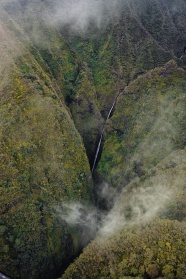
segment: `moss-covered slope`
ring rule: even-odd
[[[81,245],[78,235],[71,232],[66,223],[61,221],[54,211],[56,206],[67,200],[91,203],[92,182],[89,164],[81,137],[77,131],[65,105],[59,98],[52,81],[30,54],[25,50],[25,54],[15,61],[12,70],[8,72],[9,80],[3,86],[1,91],[0,112],[0,212],[0,270],[14,278],[46,278],[46,273],[49,279],[66,265],[71,257],[76,253]]]
[[[171,61],[163,67],[153,70],[133,81],[118,98],[118,102],[115,108],[115,113],[109,121],[105,133],[105,138],[102,156],[97,168],[97,175],[111,187],[123,188],[119,195],[115,197],[113,207],[107,216],[103,220],[96,240],[89,245],[75,262],[69,267],[61,278],[139,278],[175,278],[180,279],[186,276],[185,269],[185,257],[186,253],[185,242],[185,220],[186,194],[185,181],[186,172],[185,127],[185,85],[186,72],[178,67]],[[101,183],[100,188],[105,185]]]
[[[148,170],[167,156],[174,150],[180,149],[184,148],[185,140],[185,103],[186,99],[185,90],[186,85],[185,80],[186,75],[185,71],[177,67],[172,60],[163,67],[153,70],[144,75],[139,77],[128,86],[118,98],[113,117],[108,121],[105,133],[104,146],[101,159],[99,163],[97,171],[111,185],[115,187],[126,185],[131,179],[145,175]]]
[[[159,217],[183,220],[185,217],[183,208],[185,204],[183,177],[185,173],[181,159],[184,155],[185,105],[186,73],[172,61],[162,67],[146,73],[155,67],[164,65],[172,57],[181,55],[185,38],[185,2],[181,1],[181,8],[174,8],[175,1],[125,1],[125,9],[100,29],[91,23],[85,32],[76,32],[50,24],[51,1],[33,1],[21,0],[19,1],[8,1],[5,10],[1,9],[0,33],[1,37],[0,48],[0,88],[1,92],[0,109],[0,204],[1,214],[0,219],[0,270],[15,278],[50,278],[68,263],[70,258],[74,256],[81,244],[78,235],[78,229],[72,232],[66,223],[58,219],[54,213],[55,206],[66,200],[90,203],[91,199],[92,181],[89,163],[92,163],[104,120],[118,92],[123,91],[118,100],[113,117],[107,122],[102,155],[96,173],[99,181],[108,183],[109,187],[120,189],[127,185],[126,190],[130,192],[124,199],[133,198],[133,189],[147,189],[150,182],[154,188],[153,180],[158,183],[159,177],[166,180],[170,175],[175,182],[178,175],[182,178],[173,184],[173,193],[179,187],[175,200],[159,213]],[[130,218],[130,203],[128,208],[121,207],[121,211],[128,212],[126,218]],[[179,64],[184,67],[184,58]]]
[[[13,21],[9,21],[8,24],[21,39],[25,43],[29,46],[30,51],[45,70],[57,84],[62,91],[59,95],[60,98],[65,100],[70,109],[77,128],[83,139],[90,163],[92,163],[95,152],[97,141],[100,134],[103,121],[106,117],[115,97],[120,90],[139,75],[157,66],[161,66],[175,56],[181,57],[184,41],[186,38],[185,29],[185,3],[180,1],[177,8],[174,7],[174,1],[168,2],[163,0],[153,1],[148,1],[144,0],[138,1],[126,1],[120,11],[108,19],[107,10],[103,16],[107,23],[98,28],[93,22],[86,26],[85,31],[64,28],[64,26],[56,28],[51,24],[46,25],[46,22],[51,20],[56,15],[52,13],[52,3],[40,1],[36,3],[33,1],[24,1],[18,5],[13,3],[6,6],[6,10]],[[20,28],[15,28],[17,23]]]
[[[66,279],[84,279],[88,278],[95,279],[99,278],[126,279],[159,278],[163,279],[174,278],[181,279],[186,276],[185,267],[185,259],[186,255],[185,242],[185,223],[180,223],[177,221],[157,220],[145,226],[135,227],[131,229],[125,230],[109,239],[102,239],[95,241],[85,249],[81,256],[69,267],[61,278]]]

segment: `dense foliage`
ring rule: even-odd
[[[185,96],[186,83],[185,81],[186,75],[185,71],[177,67],[175,61],[171,61],[163,67],[150,71],[146,74],[139,77],[134,81],[130,83],[120,95],[117,103],[113,117],[108,121],[105,133],[104,147],[97,171],[109,184],[115,187],[123,186],[130,182],[134,178],[143,176],[148,172],[150,168],[155,167],[158,163],[169,155],[175,150],[183,149],[185,145],[185,110],[186,94]]]
[[[60,278],[66,279],[87,278],[95,279],[100,278],[126,279],[133,278],[139,279],[146,278],[151,279],[155,278],[164,279],[180,279],[185,278],[186,274],[185,266],[186,262],[186,224],[177,221],[161,220],[157,220],[153,222],[129,229],[125,229],[121,232],[109,239],[98,239],[85,248],[82,254],[66,271],[64,275]]]
[[[15,279],[52,278],[66,267],[82,246],[81,230],[78,226],[72,228],[56,214],[56,205],[60,208],[63,216],[62,202],[81,202],[89,206],[93,201],[93,179],[90,171],[99,138],[109,110],[119,92],[113,116],[106,122],[99,163],[94,174],[95,182],[94,192],[98,206],[107,208],[107,200],[114,197],[115,188],[121,195],[108,217],[114,219],[116,211],[122,218],[122,228],[117,222],[116,230],[124,230],[105,242],[95,242],[88,247],[76,263],[72,265],[63,278],[185,278],[184,223],[173,221],[157,221],[138,228],[137,224],[151,219],[156,215],[164,219],[184,221],[186,200],[185,193],[185,95],[186,87],[185,58],[179,60],[186,37],[186,7],[184,1],[146,0],[125,1],[125,7],[118,13],[112,15],[101,28],[91,22],[84,31],[53,24],[52,20],[55,15],[51,8],[53,4],[64,1],[39,1],[17,0],[0,2],[0,189],[0,270]],[[136,231],[123,229],[125,223],[135,226]],[[98,194],[106,184],[106,195],[100,198]]]
[[[75,235],[66,223],[62,221],[60,216],[56,216],[55,207],[65,201],[83,201],[88,204],[92,199],[91,195],[92,189],[92,180],[88,161],[82,140],[63,101],[59,97],[55,85],[29,53],[16,60],[16,64],[9,73],[8,84],[4,85],[1,92],[0,109],[0,192],[0,266],[0,270],[14,278],[45,278],[46,272],[50,278],[77,253],[81,244],[77,230]]]

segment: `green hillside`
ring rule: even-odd
[[[62,277],[63,279],[78,278],[86,279],[84,278],[113,278],[130,279],[134,278],[138,279],[147,278],[184,278],[186,274],[185,271],[185,258],[186,254],[185,247],[185,223],[180,223],[176,221],[169,221],[157,220],[147,225],[141,225],[128,230],[124,230],[116,236],[105,240],[105,241],[99,239],[86,248],[81,256],[77,259],[75,263],[70,266]]]
[[[185,71],[176,67],[175,63],[171,61],[163,67],[153,70],[133,81],[118,98],[118,102],[114,114],[106,126],[104,144],[102,155],[96,170],[97,192],[101,192],[106,183],[110,192],[115,194],[114,205],[100,226],[96,240],[89,245],[75,262],[69,267],[61,278],[167,278],[182,278],[186,277],[185,268],[186,264],[185,259],[186,252],[185,243],[185,225],[186,189],[185,178],[186,174],[185,131]],[[97,196],[98,205],[110,208],[109,195]]]
[[[86,6],[82,0],[77,3],[70,1],[3,0],[0,6],[0,189],[0,271],[15,279],[55,279],[63,273],[62,278],[171,278],[183,279],[185,275],[185,207],[186,203],[185,190],[185,148],[186,56],[181,57],[186,41],[186,1],[164,0],[119,0],[114,2],[92,1]],[[70,223],[65,205],[80,205],[80,214],[74,222]],[[73,264],[69,265],[92,239],[95,238]],[[101,135],[100,148],[96,162],[95,157]],[[81,215],[86,216],[81,224],[77,223]],[[95,217],[91,215],[92,207],[96,213],[96,219],[91,222]],[[95,226],[92,232],[90,227],[95,221]]]

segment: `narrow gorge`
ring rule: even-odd
[[[185,0],[72,0],[68,1],[64,0],[1,0],[0,5],[0,202],[0,278],[23,279],[96,279],[100,278],[121,279],[181,279],[186,278],[186,183],[186,151],[185,147],[186,131],[186,4]]]

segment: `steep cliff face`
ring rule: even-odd
[[[71,258],[75,256],[82,245],[78,229],[72,231],[66,223],[56,213],[56,206],[61,206],[62,202],[69,201],[80,201],[90,205],[92,198],[92,180],[88,161],[81,137],[75,127],[68,109],[60,96],[60,89],[56,81],[52,81],[49,70],[36,49],[38,62],[24,44],[15,36],[14,32],[9,30],[1,21],[1,29],[2,39],[1,48],[3,52],[1,58],[1,78],[0,123],[0,231],[1,250],[0,255],[0,270],[13,278],[47,278],[53,278],[61,268],[64,268]]]
[[[61,204],[66,201],[79,202],[89,205],[93,202],[92,194],[93,182],[90,170],[95,156],[98,141],[106,118],[115,98],[119,95],[111,118],[106,122],[104,136],[94,176],[96,180],[94,192],[101,192],[103,185],[107,185],[106,197],[121,194],[113,209],[103,223],[101,231],[106,234],[109,222],[118,214],[119,218],[116,227],[120,229],[119,221],[135,224],[155,216],[183,221],[185,217],[184,175],[185,153],[185,93],[186,87],[185,58],[179,61],[186,38],[186,5],[184,1],[145,0],[135,1],[118,1],[113,13],[109,13],[110,4],[104,6],[102,19],[99,25],[92,14],[88,22],[80,24],[80,28],[76,28],[68,21],[64,23],[56,12],[56,8],[62,8],[66,1],[2,1],[0,12],[0,88],[1,92],[0,109],[0,194],[0,243],[2,248],[0,252],[0,270],[15,278],[52,278],[69,263],[82,246],[81,228],[72,228],[56,214],[56,205],[64,213]],[[148,264],[134,271],[133,267],[123,275],[130,276],[162,276],[166,277],[167,267],[162,256],[160,267],[155,266],[148,258]],[[103,263],[103,276],[110,278],[120,276],[128,263],[118,263],[114,269]],[[182,238],[184,225],[177,222],[158,221],[169,237],[171,231],[178,227],[179,233],[178,237]],[[93,275],[81,271],[81,259],[78,273],[66,273],[68,278],[86,278]],[[173,273],[177,272],[177,278],[184,278],[181,262],[175,267],[170,267]],[[107,199],[96,196],[98,204],[104,207]],[[152,241],[156,242],[161,232],[157,232],[153,223],[152,228],[155,235]],[[121,256],[128,259],[129,250]],[[149,208],[151,203],[156,204],[150,212]],[[178,249],[183,257],[185,257],[184,251]],[[137,237],[142,238],[140,228]],[[138,204],[135,209],[131,204]],[[147,227],[146,234],[151,234]],[[141,195],[147,191],[147,196]],[[90,270],[95,267],[90,264]]]
[[[131,1],[116,1],[114,12],[111,4],[106,5],[102,12],[102,20],[100,24],[96,24],[97,18],[94,14],[86,23],[83,21],[87,11],[82,9],[82,15],[80,14],[78,20],[76,12],[72,11],[74,19],[68,18],[70,13],[66,6],[74,10],[73,1],[68,4],[64,1],[60,6],[59,1],[49,2],[39,1],[36,6],[35,1],[18,1],[20,5],[8,5],[6,9],[16,23],[19,24],[19,35],[35,57],[45,68],[56,81],[62,92],[61,99],[64,96],[66,103],[69,107],[78,130],[83,138],[86,150],[91,164],[96,150],[96,145],[101,131],[102,125],[117,93],[139,75],[157,66],[161,66],[172,58],[180,57],[183,49],[184,43],[186,39],[185,12],[185,3],[181,0],[175,5],[175,1],[166,1],[162,0],[154,1]],[[67,14],[55,12],[57,8],[63,10],[63,6]],[[73,20],[78,22],[81,27],[74,29]],[[67,24],[63,23],[63,17],[67,18]],[[110,8],[113,12],[111,16],[107,9]],[[59,20],[57,27],[52,23]],[[20,34],[20,27],[23,32]],[[77,9],[78,5],[74,4]],[[80,23],[82,18],[82,26]],[[15,23],[13,27],[15,30]]]
[[[153,70],[144,75],[139,77],[128,86],[118,99],[114,114],[108,122],[105,132],[104,146],[101,158],[96,171],[103,180],[97,189],[101,192],[106,183],[110,192],[113,186],[120,189],[115,197],[113,207],[100,225],[96,239],[87,247],[76,261],[70,265],[61,278],[174,278],[182,278],[186,276],[185,269],[185,219],[186,196],[185,179],[186,173],[185,166],[186,162],[185,141],[185,76],[185,71],[176,67],[175,62],[171,61],[163,67]],[[108,202],[109,195],[104,195],[105,201]],[[104,199],[100,199],[101,206]]]
[[[118,102],[115,108],[115,113],[107,123],[105,130],[104,146],[100,160],[95,173],[98,182],[96,185],[98,194],[106,183],[111,191],[115,190],[114,206],[104,224],[104,230],[110,230],[112,226],[119,229],[127,223],[131,224],[147,218],[148,220],[156,216],[184,221],[186,217],[184,209],[186,205],[185,186],[185,109],[186,102],[185,87],[185,71],[177,67],[173,61],[171,61],[161,68],[157,68],[139,77],[128,86],[118,98]],[[98,201],[101,205],[105,201],[106,207],[110,206],[106,197],[100,199],[98,196]]]
[[[176,57],[180,57],[183,50],[184,41],[186,40],[185,25],[185,3],[180,2],[175,9],[174,1],[167,3],[167,1],[123,1],[123,8],[110,18],[110,22],[105,18],[106,23],[102,29],[97,28],[93,23],[89,25],[84,33],[74,31],[66,29],[61,31],[63,37],[77,58],[79,65],[79,75],[71,82],[72,86],[72,90],[68,90],[67,97],[72,114],[77,127],[84,140],[85,146],[91,162],[94,156],[96,147],[91,140],[92,138],[95,143],[99,143],[95,135],[100,135],[103,119],[105,119],[114,100],[118,93],[135,78],[151,69],[158,66],[162,66],[172,58],[176,59],[181,66],[182,63]],[[91,131],[91,139],[90,138],[90,129]],[[94,119],[93,123],[90,119]],[[92,108],[88,110],[87,107]],[[97,112],[100,111],[101,115]]]
[[[121,184],[124,185],[134,178],[143,176],[148,170],[175,150],[184,148],[185,128],[184,120],[185,116],[185,71],[176,67],[175,62],[171,61],[164,66],[139,77],[128,86],[119,96],[113,117],[107,123],[105,134],[104,148],[101,159],[98,166],[98,172],[105,177],[107,181],[115,187]]]

